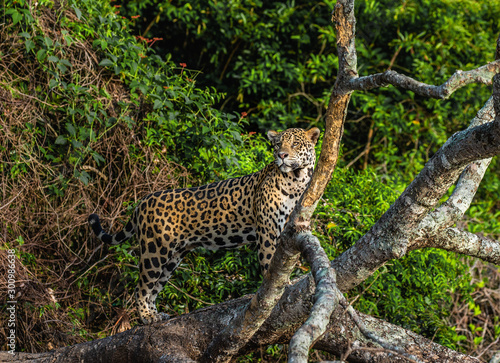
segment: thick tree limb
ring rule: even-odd
[[[481,67],[468,71],[457,70],[446,82],[441,85],[437,86],[425,84],[405,75],[400,74],[392,70],[368,76],[351,79],[349,85],[351,90],[368,90],[389,85],[395,86],[412,91],[419,95],[440,99],[445,99],[458,89],[469,84],[474,83],[491,84],[493,76],[500,72],[500,61],[496,60]]]
[[[500,264],[500,243],[482,236],[455,228],[448,228],[440,233],[437,233],[433,236],[426,239],[424,247],[433,247],[464,254],[470,256],[476,257],[488,262],[496,264]]]
[[[301,246],[302,254],[311,267],[312,273],[316,284],[315,301],[308,319],[297,331],[291,339],[289,347],[289,363],[307,363],[309,351],[314,342],[322,336],[325,332],[332,313],[338,305],[341,294],[336,285],[336,279],[334,270],[330,268],[330,262],[318,239],[310,233],[302,233],[297,236],[298,244]]]
[[[250,296],[201,309],[172,319],[166,322],[145,326],[140,326],[119,334],[105,338],[39,354],[18,353],[14,356],[4,352],[0,353],[0,362],[57,362],[78,361],[105,362],[180,362],[199,361],[203,353],[212,340],[225,329],[228,323],[228,317],[234,316],[241,307],[249,304]],[[303,322],[308,317],[315,288],[312,278],[307,277],[287,287],[283,296],[270,316],[249,342],[238,354],[242,354],[258,350],[261,345],[287,343]],[[315,347],[340,356],[350,348],[354,348],[349,357],[350,362],[402,362],[390,352],[382,353],[367,352],[361,349],[375,347],[374,343],[361,332],[342,306],[338,306],[331,317],[326,334],[316,343]],[[392,343],[425,362],[447,361],[452,363],[477,362],[479,361],[434,343],[429,340],[409,331],[381,320],[358,313],[363,324],[371,331],[382,337],[390,337]],[[344,276],[338,276],[339,280]]]

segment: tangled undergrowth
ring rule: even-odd
[[[96,212],[106,216],[113,226],[121,219],[124,204],[137,200],[152,191],[184,185],[188,174],[185,169],[169,161],[159,152],[144,143],[146,128],[142,125],[129,125],[111,121],[120,118],[137,119],[151,107],[146,103],[131,104],[130,92],[118,77],[99,65],[101,57],[92,45],[92,39],[71,39],[62,23],[80,22],[74,11],[41,7],[36,18],[37,31],[53,57],[70,60],[71,66],[64,72],[56,73],[64,63],[40,62],[40,51],[35,54],[27,52],[26,39],[34,39],[34,34],[20,34],[12,22],[3,22],[0,26],[0,139],[1,175],[0,231],[4,245],[16,249],[17,338],[20,350],[36,352],[72,344],[102,335],[108,335],[124,322],[120,308],[112,307],[116,300],[127,300],[132,292],[125,290],[113,263],[102,264],[99,271],[90,269],[99,261],[106,258],[106,251],[90,235],[87,223],[89,213]],[[6,273],[7,268],[6,251],[0,252],[0,296],[7,296]],[[100,293],[89,298],[89,288],[80,284],[91,282]],[[6,341],[6,330],[0,330],[1,341]],[[7,326],[3,313],[0,317],[0,326]],[[115,296],[108,299],[94,299],[99,295]],[[88,272],[100,277],[87,279]],[[59,85],[66,83],[66,90]]]

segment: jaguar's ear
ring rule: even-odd
[[[271,142],[273,144],[278,140],[280,133],[272,130],[269,130],[267,133],[268,138]]]
[[[316,144],[318,140],[320,135],[320,131],[319,128],[315,127],[305,132],[310,141],[314,144]]]

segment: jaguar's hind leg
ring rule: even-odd
[[[156,284],[162,273],[160,266],[157,267],[150,261],[154,258],[141,257],[141,261],[139,267],[140,271],[139,282],[135,292],[136,299],[139,316],[144,324],[148,324],[162,320],[162,316],[157,311],[155,303],[156,294],[154,293]]]
[[[139,284],[136,290],[136,299],[140,317],[144,324],[148,324],[154,322],[169,319],[169,315],[165,313],[158,313],[156,306],[156,299],[158,295],[170,278],[172,274],[178,266],[187,252],[184,249],[169,251],[164,247],[159,255],[152,255],[144,254],[144,258],[141,257],[140,272],[140,279]]]
[[[141,254],[139,266],[139,272],[140,272],[138,285],[135,292],[137,307],[140,318],[143,324],[148,324],[167,319],[164,315],[158,313],[155,302],[158,291],[156,287],[158,281],[162,275],[163,271],[160,262],[160,249],[163,250],[161,238],[155,237],[151,229],[144,230],[138,229],[138,238],[141,249]]]

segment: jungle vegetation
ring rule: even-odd
[[[0,7],[0,291],[6,289],[6,250],[15,249],[17,265],[17,350],[35,353],[108,336],[139,324],[132,295],[138,278],[138,250],[133,241],[108,248],[94,238],[86,223],[89,213],[100,213],[108,230],[118,231],[142,197],[156,190],[197,185],[252,173],[273,160],[264,134],[270,129],[324,127],[325,114],[339,65],[335,28],[330,16],[336,2],[235,0],[230,2],[210,0],[178,1],[173,0],[101,1],[4,0]],[[370,229],[452,134],[465,128],[491,95],[491,87],[473,84],[460,89],[446,100],[431,99],[389,85],[374,92],[354,92],[349,106],[337,169],[313,216],[313,230],[331,260],[349,248]],[[497,265],[443,250],[430,248],[409,252],[405,257],[391,261],[345,295],[355,309],[409,329],[446,347],[487,360],[500,346],[499,271]],[[495,59],[495,44],[499,33],[500,1],[459,0],[356,1],[358,70],[360,76],[393,70],[429,84],[441,85],[457,70],[472,70]],[[262,281],[254,245],[235,250],[211,252],[200,249],[188,255],[160,296],[160,307],[175,316],[256,292]],[[500,164],[495,156],[460,227],[498,241],[500,237]],[[242,361],[285,361],[286,344],[272,344],[238,358]],[[302,261],[291,277],[301,277],[311,269]],[[0,325],[5,327],[6,305],[0,305]],[[328,357],[314,351],[318,360]]]

